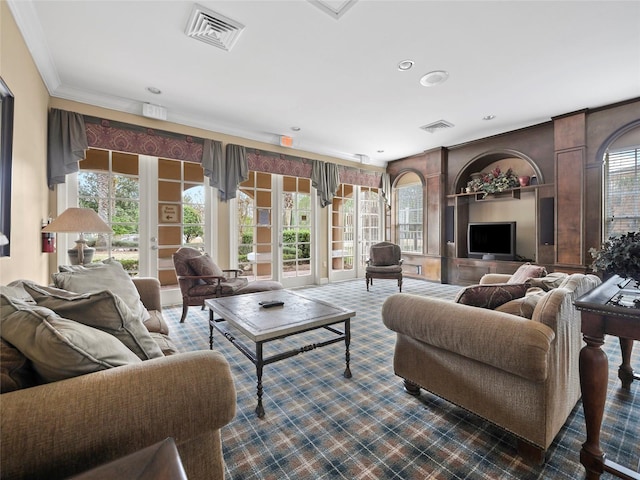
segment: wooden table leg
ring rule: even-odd
[[[580,460],[586,470],[586,480],[598,480],[603,471],[605,456],[600,447],[600,432],[606,398],[608,378],[608,360],[601,347],[604,343],[604,336],[597,337],[584,335],[585,346],[580,350],[579,362],[580,382],[582,393],[582,400],[586,426],[586,432],[587,438],[580,452]]]
[[[619,339],[622,359],[622,363],[619,367],[618,374],[619,379],[622,381],[622,388],[630,391],[631,384],[636,377],[630,363],[630,359],[632,354],[633,344],[633,339],[620,337]]]

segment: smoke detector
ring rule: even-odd
[[[438,130],[443,129],[454,127],[455,126],[451,123],[445,120],[438,120],[438,121],[425,125],[421,126],[420,128],[430,133],[433,133]]]
[[[193,38],[225,50],[230,51],[245,27],[240,23],[223,15],[199,5],[195,4],[193,8],[185,30],[186,35]]]
[[[420,82],[421,85],[427,87],[436,86],[441,84],[445,82],[449,77],[449,73],[443,70],[436,70],[438,71],[433,71],[426,74],[421,77]]]

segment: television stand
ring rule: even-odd
[[[482,276],[489,273],[494,273],[513,274],[524,261],[485,260],[483,259],[463,258],[448,258],[448,271],[452,273],[451,277],[447,279],[449,283],[462,286],[467,285],[477,284]],[[546,265],[548,271],[550,271],[548,265]]]

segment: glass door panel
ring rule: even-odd
[[[157,166],[157,211],[153,213],[157,218],[157,237],[154,237],[158,244],[153,246],[157,249],[157,277],[164,288],[178,288],[177,281],[173,264],[172,255],[179,247],[186,246],[205,252],[206,230],[204,173],[201,165],[193,163],[166,159],[158,159]]]
[[[100,261],[110,257],[118,260],[132,277],[140,273],[140,257],[139,238],[140,220],[139,165],[138,156],[102,150],[88,149],[86,155],[86,159],[80,163],[80,170],[78,174],[78,206],[86,208],[92,208],[112,229],[114,234],[85,234],[88,246],[96,248],[92,261]]]
[[[333,201],[330,220],[331,226],[331,239],[330,243],[331,251],[331,269],[329,273],[331,280],[344,280],[364,276],[370,246],[382,240],[383,213],[381,199],[377,188],[341,184]]]
[[[341,184],[333,200],[331,207],[331,275],[333,279],[340,280],[351,278],[355,278],[356,273],[354,269],[354,258],[356,242],[355,231],[356,221],[355,214],[356,202],[354,196],[354,185]]]
[[[367,187],[360,187],[359,217],[360,245],[360,250],[358,266],[361,277],[366,267],[366,260],[369,258],[370,246],[383,240],[382,232],[383,232],[382,226],[383,212],[382,207],[383,203],[377,188]]]
[[[273,278],[272,261],[273,244],[272,181],[271,174],[251,171],[247,180],[240,185],[237,197],[238,239],[238,267],[249,280],[268,279]]]
[[[282,201],[281,230],[282,259],[281,268],[282,278],[288,278],[311,277],[313,272],[311,251],[312,242],[311,221],[312,217],[311,204],[311,180],[306,178],[282,176],[282,182],[281,203]],[[301,284],[309,283],[308,279]]]

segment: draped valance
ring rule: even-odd
[[[234,181],[244,181],[247,170],[306,178],[312,178],[312,160],[300,157],[229,144],[223,154],[222,143],[218,141],[125,123],[56,109],[52,109],[50,114],[48,167],[50,189],[56,183],[64,183],[65,175],[78,170],[77,162],[84,157],[84,150],[89,147],[135,154],[147,155],[202,164],[210,183],[220,191],[220,198],[224,201],[235,197]],[[337,173],[341,183],[379,188],[384,186],[383,173],[328,163]],[[60,125],[61,117],[67,126],[63,129]],[[232,163],[227,163],[231,151]]]

